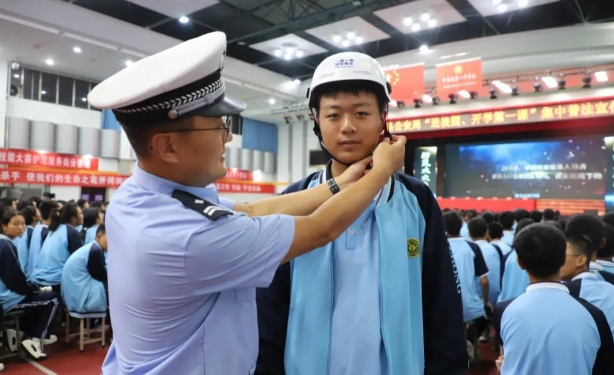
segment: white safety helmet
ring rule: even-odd
[[[371,81],[381,85],[383,91],[388,100],[391,101],[391,85],[387,82],[385,74],[380,64],[373,58],[363,53],[355,52],[342,52],[331,56],[322,61],[317,67],[314,73],[310,87],[307,93],[308,102],[311,109],[313,105],[312,101],[312,94],[317,91],[318,87],[324,84],[342,81],[354,81],[359,80]]]

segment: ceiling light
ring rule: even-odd
[[[518,4],[520,8],[521,7],[526,7],[528,5],[529,1],[527,0],[519,0]]]
[[[425,93],[422,97],[422,101],[426,103],[431,103],[433,101],[432,97],[426,94]]]
[[[333,36],[333,40],[336,44],[337,43],[341,42],[341,36],[337,34]]]
[[[189,22],[189,18],[185,16],[183,16],[179,18],[179,22],[185,24]]]
[[[505,4],[500,4],[497,9],[500,12],[505,12],[507,9],[507,5]]]
[[[355,43],[357,44],[361,44],[363,42],[363,38],[359,36],[358,35],[355,39]]]
[[[286,52],[286,53],[291,55],[294,51],[294,47],[290,46],[285,48]]]
[[[301,50],[296,50],[295,54],[296,56],[296,57],[300,58],[304,56],[304,52]]]
[[[461,97],[466,98],[470,98],[471,96],[471,95],[468,91],[464,90],[460,90],[458,93]]]
[[[435,19],[430,19],[427,24],[428,24],[429,27],[435,27],[437,24],[437,20]]]
[[[275,56],[280,57],[282,56],[282,52],[281,49],[275,49],[274,52]]]
[[[40,92],[42,93],[40,94],[45,95],[46,93],[46,91],[44,90]]]
[[[598,71],[600,72],[595,72],[594,75],[597,81],[600,82],[607,82],[608,80],[608,76],[606,71]]]
[[[419,31],[421,28],[420,24],[414,23],[416,24],[413,24],[411,28],[412,28],[413,31]]]
[[[50,58],[49,58],[45,60],[45,63],[50,66],[54,65],[54,61]]]
[[[424,22],[426,22],[430,20],[430,14],[428,13],[423,13],[421,16],[421,20]]]
[[[270,98],[268,101],[270,105],[274,105],[276,102],[277,101],[273,98]]]
[[[74,53],[77,53],[78,54],[82,52],[81,48],[77,46],[73,48]]]
[[[292,55],[290,53],[286,53],[284,56],[284,59],[288,61],[292,59]]]
[[[351,31],[349,32],[348,32],[346,36],[347,38],[347,39],[351,40],[355,38],[356,34],[352,31]]]
[[[128,59],[125,63],[126,66],[129,66],[133,64],[133,61],[129,60]]]
[[[82,97],[81,100],[83,102],[87,102],[87,98],[86,97]]]
[[[503,93],[508,94],[512,92],[512,90],[510,86],[500,81],[493,81],[492,84]]]
[[[426,45],[421,45],[419,49],[421,52],[425,52],[429,50],[429,47]]]
[[[413,19],[410,17],[405,17],[403,20],[403,24],[406,26],[410,26],[413,22]]]
[[[301,82],[299,79],[295,79],[291,82],[295,85],[299,85]]]
[[[20,75],[18,74],[14,74],[14,78],[20,78]]]
[[[498,5],[502,3],[502,0],[492,0],[492,1],[494,5]]]
[[[554,88],[558,86],[556,79],[552,78],[554,77],[542,77],[542,81],[550,88]]]
[[[342,42],[342,46],[344,47],[348,47],[349,45],[349,41],[347,40],[343,40]]]

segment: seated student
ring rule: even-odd
[[[30,239],[30,243],[28,253],[28,258],[26,274],[31,281],[35,265],[43,243],[49,233],[48,226],[51,221],[51,217],[58,214],[57,209],[58,205],[56,202],[48,200],[43,200],[38,207],[41,221],[35,226]]]
[[[503,260],[503,254],[500,248],[495,245],[488,243],[486,239],[487,231],[487,222],[481,218],[475,218],[470,221],[468,225],[470,235],[475,244],[479,246],[488,269],[489,293],[488,301],[496,302],[501,289],[502,268]]]
[[[521,220],[526,219],[530,219],[531,217],[530,212],[525,209],[517,209],[513,211],[515,221],[513,226],[513,230],[515,231],[518,224]]]
[[[103,223],[103,216],[101,210],[98,208],[91,207],[87,208],[83,211],[83,227],[80,234],[83,242],[86,245],[95,241],[98,226]]]
[[[537,210],[532,210],[530,213],[530,218],[536,223],[541,223],[542,221],[543,215],[541,211]]]
[[[500,249],[504,257],[508,256],[508,255],[512,250],[510,246],[503,242],[501,240],[503,236],[503,228],[500,223],[496,222],[492,222],[487,224],[487,239],[490,244],[494,245]]]
[[[460,236],[460,230],[462,226],[462,218],[455,212],[449,212],[443,215],[443,216],[449,243],[453,258],[457,267],[461,290],[461,294],[463,306],[463,317],[465,322],[470,322],[480,319],[480,323],[486,323],[485,316],[492,314],[492,306],[489,302],[489,281],[488,277],[489,271],[479,246],[466,240]]]
[[[614,254],[614,226],[608,224],[604,222],[603,225],[603,232],[605,241],[601,247],[597,251],[597,255],[596,262],[603,267],[603,271],[614,274],[614,260],[613,262]]]
[[[503,349],[502,375],[612,375],[614,368],[614,342],[604,313],[590,303],[570,295],[568,288],[561,283],[560,270],[565,262],[566,240],[562,232],[552,226],[541,224],[532,224],[522,230],[517,234],[514,245],[520,267],[528,273],[531,282],[525,293],[514,299],[497,303],[493,319],[496,332]]]
[[[517,261],[517,254],[513,249],[506,257],[504,267],[501,291],[498,300],[499,302],[505,300],[517,297],[525,292],[526,288],[529,284],[528,274],[521,269]],[[532,219],[523,219],[518,224],[516,228],[516,233],[517,233],[526,227],[534,223]]]
[[[81,224],[83,219],[81,209],[74,203],[66,203],[63,207],[59,215],[52,216],[50,224],[48,228],[50,233],[47,237],[43,244],[38,257],[32,277],[32,280],[36,283],[43,286],[51,286],[55,292],[61,293],[60,285],[63,267],[68,257],[83,245],[79,234],[74,226]]]
[[[550,209],[551,208],[546,208],[543,213],[543,220],[544,222],[553,221],[557,221],[557,216],[554,210]]]
[[[469,221],[470,221],[478,216],[477,211],[475,210],[466,210],[462,216],[463,218],[463,225],[460,232],[461,236],[465,238],[467,240],[471,241],[471,238],[469,234],[468,225]]]
[[[483,212],[480,216],[487,224],[487,225],[496,221],[496,219],[495,214],[494,214],[490,212]]]
[[[62,297],[65,304],[69,311],[82,313],[95,312],[103,312],[107,310],[108,303],[107,292],[107,279],[106,260],[107,242],[105,224],[100,224],[97,228],[96,237],[95,241],[85,245],[76,251],[69,257],[64,266],[61,285],[62,291]]]
[[[0,303],[5,312],[13,310],[23,310],[25,314],[22,320],[22,326],[26,338],[20,343],[36,359],[45,358],[46,354],[42,352],[41,344],[50,344],[57,341],[57,337],[48,334],[49,326],[54,320],[59,304],[59,297],[57,293],[43,289],[28,283],[25,275],[19,265],[16,248],[13,242],[14,239],[22,235],[25,228],[25,221],[23,216],[19,211],[8,210],[3,213],[0,219],[2,234],[0,234]],[[15,337],[8,337],[9,342]]]
[[[22,235],[13,241],[17,249],[21,267],[25,274],[29,276],[28,270],[29,250],[29,246],[34,227],[41,217],[37,209],[29,202],[20,202],[19,206],[21,207],[20,211],[23,215],[25,219],[26,227]]]
[[[514,227],[515,218],[513,213],[508,211],[500,213],[498,220],[502,226],[504,231],[504,234],[501,241],[505,243],[512,248],[514,239],[514,230],[513,225]]]

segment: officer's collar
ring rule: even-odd
[[[218,203],[218,197],[217,190],[213,184],[205,187],[186,186],[151,174],[141,169],[138,165],[135,165],[132,177],[136,183],[145,189],[167,195],[171,195],[175,190],[179,190],[187,192],[203,199],[207,199],[213,203]]]

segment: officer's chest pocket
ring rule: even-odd
[[[235,290],[235,295],[236,301],[241,302],[245,302],[254,301],[256,297],[256,289],[254,288],[245,288],[247,289],[243,289]]]

